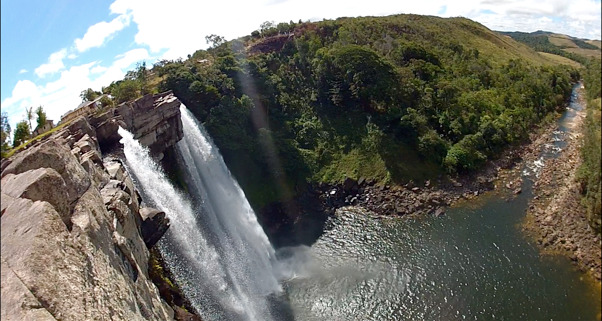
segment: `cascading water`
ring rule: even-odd
[[[205,320],[265,320],[280,319],[286,314],[279,303],[278,295],[282,293],[275,269],[277,265],[274,250],[258,222],[254,213],[243,192],[228,170],[219,152],[202,127],[182,104],[181,109],[184,136],[177,146],[179,162],[187,183],[189,198],[176,190],[148,153],[127,131],[120,128],[128,169],[133,175],[146,200],[165,212],[172,222],[166,236],[158,244],[167,264],[193,306]]]

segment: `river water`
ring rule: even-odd
[[[355,208],[341,209],[329,223],[333,226],[310,248],[299,248],[284,250],[291,259],[301,257],[296,276],[285,283],[285,289],[297,320],[585,320],[600,320],[600,291],[564,257],[542,256],[536,246],[519,228],[532,195],[532,177],[537,174],[542,158],[524,167],[522,193],[508,200],[495,192],[490,193],[451,209],[442,217],[427,216],[416,218],[383,219],[370,216]],[[554,157],[566,144],[564,139],[571,131],[574,118],[583,107],[577,101],[576,86],[570,105],[559,120],[554,142],[545,146],[541,152],[541,157]]]

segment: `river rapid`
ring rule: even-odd
[[[510,198],[500,191],[492,192],[450,208],[445,216],[437,217],[385,218],[373,216],[359,208],[353,207],[341,208],[328,223],[330,227],[311,248],[302,247],[279,250],[279,255],[292,261],[291,266],[296,266],[294,276],[283,285],[297,320],[600,320],[600,290],[583,274],[577,271],[566,257],[542,255],[532,239],[522,232],[520,227],[532,196],[532,178],[537,175],[539,160],[522,165],[522,193]],[[583,107],[576,100],[576,86],[571,104],[559,120],[554,143],[545,145],[541,151],[541,157],[555,157],[565,146],[564,138],[573,128],[571,121]]]

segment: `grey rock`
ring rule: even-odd
[[[33,169],[44,168],[51,168],[60,174],[65,183],[68,197],[68,203],[72,203],[87,190],[91,183],[90,178],[87,173],[77,160],[65,146],[59,144],[53,140],[48,140],[38,146],[27,150],[18,154],[2,173],[2,177],[8,174],[19,174]]]
[[[25,198],[34,201],[46,201],[50,203],[59,214],[66,226],[71,229],[71,211],[68,200],[67,188],[63,179],[54,169],[48,168],[39,168],[21,173],[17,175],[9,174],[2,178],[1,184],[2,194],[6,194],[14,198]]]
[[[158,210],[153,208],[144,207],[140,209],[140,215],[142,218],[142,227],[141,225],[142,236],[147,247],[150,248],[158,241],[167,230],[170,226],[170,222],[163,211]]]

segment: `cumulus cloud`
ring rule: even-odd
[[[149,58],[150,56],[147,50],[143,48],[137,48],[116,56],[113,65],[114,66],[121,69],[125,69],[133,64],[144,60]]]
[[[35,74],[39,77],[42,78],[48,75],[53,74],[65,68],[63,61],[67,54],[67,49],[62,49],[57,52],[51,54],[48,59],[47,63],[41,65],[34,70]]]
[[[484,24],[491,29],[503,31],[517,31],[530,32],[541,30],[554,32],[582,38],[595,39],[601,39],[601,5],[599,1],[591,0],[556,0],[552,1],[522,0],[490,1],[492,0],[477,1],[471,0],[473,7],[492,12],[488,14],[467,9],[464,3],[459,7],[454,4],[454,8],[459,9],[453,14],[445,13],[451,15],[461,15]]]
[[[116,0],[110,7],[112,14],[131,14],[132,20],[139,27],[135,39],[136,43],[147,46],[154,52],[167,50],[163,58],[169,59],[182,58],[198,49],[207,47],[203,37],[213,33],[232,39],[249,34],[265,21],[280,22],[284,21],[331,19],[343,16],[352,16],[387,15],[399,13],[408,13],[436,15],[443,11],[446,17],[461,16],[476,20],[493,29],[535,31],[539,29],[565,33],[574,36],[589,38],[600,38],[600,3],[593,0],[554,0],[550,1],[530,0],[507,0],[503,1],[483,0],[465,0],[452,3],[442,0],[400,2],[385,0],[373,0],[368,3],[358,0],[335,0],[331,1],[313,0],[268,0],[193,2],[185,0],[172,0],[169,5],[138,0]],[[573,21],[582,21],[578,26]]]
[[[87,31],[83,37],[75,40],[74,43],[77,51],[81,53],[93,48],[102,46],[106,41],[110,40],[112,36],[129,25],[130,21],[130,16],[124,13],[109,22],[102,21],[89,27]]]
[[[204,2],[181,0],[172,0],[168,6],[162,3],[137,0],[116,0],[110,7],[112,14],[130,14],[138,29],[135,39],[137,44],[148,46],[152,52],[167,50],[162,58],[169,59],[184,58],[196,50],[207,47],[205,35],[216,34],[232,39],[246,35],[259,28],[260,24],[265,21],[273,21],[277,22],[329,18],[348,16],[385,15],[406,12],[425,14],[435,14],[445,5],[445,1],[441,0],[404,3],[387,0],[372,0],[368,6],[365,1],[349,0],[345,1],[297,0],[280,1],[266,0],[235,1],[231,0]]]
[[[98,90],[114,81],[122,79],[127,71],[136,63],[142,60],[150,58],[148,51],[142,48],[137,48],[115,57],[111,65],[105,67],[96,61],[84,64],[72,66],[61,71],[58,79],[38,86],[30,80],[19,80],[13,90],[11,96],[2,101],[2,110],[7,112],[12,126],[24,117],[25,107],[42,105],[46,111],[49,119],[59,121],[62,115],[78,106],[81,101],[79,95],[81,91],[90,88]]]

